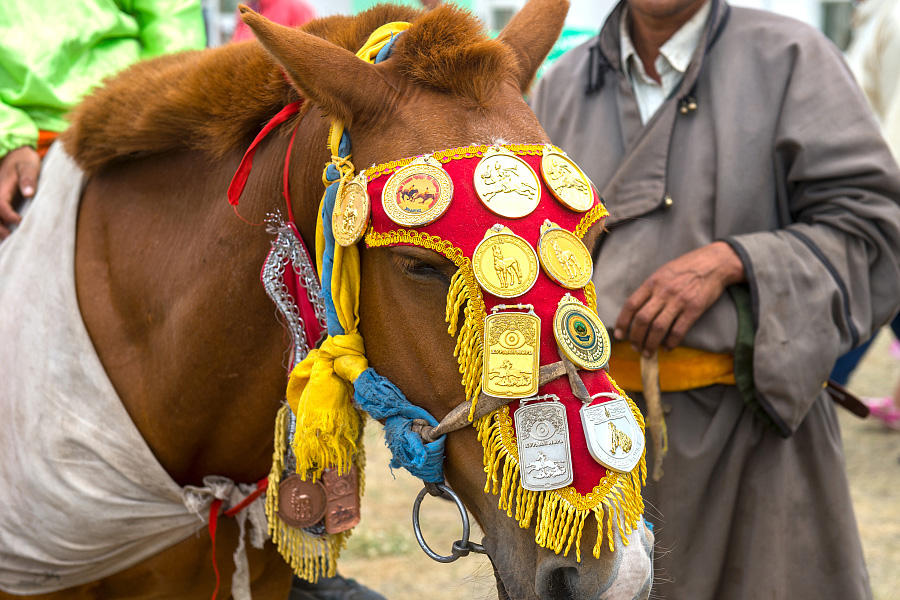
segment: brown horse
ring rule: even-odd
[[[243,16],[261,40],[141,63],[109,82],[79,107],[62,141],[65,148],[87,175],[78,210],[75,265],[78,306],[97,355],[124,407],[161,466],[179,486],[200,485],[205,475],[217,474],[239,482],[255,482],[269,473],[273,449],[273,422],[285,393],[285,335],[257,278],[272,238],[262,226],[250,226],[282,206],[281,177],[290,130],[298,129],[289,171],[294,213],[304,242],[312,249],[330,119],[343,119],[352,135],[354,163],[366,166],[446,148],[504,141],[538,145],[549,141],[521,97],[562,28],[567,0],[531,0],[495,41],[485,35],[475,18],[448,5],[428,12],[383,5],[355,17],[329,17],[294,31],[274,25],[251,13]],[[361,327],[370,364],[440,420],[462,400],[459,374],[444,319],[448,283],[456,267],[437,253],[415,246],[362,251]],[[649,534],[636,532],[631,544],[593,559],[586,540],[581,563],[536,546],[534,536],[496,508],[497,498],[484,493],[483,449],[471,427],[448,436],[444,467],[446,478],[481,525],[502,598],[645,598],[649,588]],[[197,535],[104,579],[38,598],[209,598],[214,585],[210,536]],[[225,200],[225,191],[246,147],[263,124],[286,104],[304,98],[304,110],[262,143],[237,218]],[[261,550],[248,549],[253,598],[287,598],[291,571],[270,543]],[[413,23],[397,43],[392,58],[375,66],[353,56],[374,29],[393,20]],[[223,573],[219,598],[227,598],[239,528],[231,519],[220,520],[215,557]],[[584,239],[590,249],[601,233],[595,227]],[[583,539],[596,538],[596,524],[588,522]]]

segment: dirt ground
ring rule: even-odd
[[[363,519],[339,562],[342,574],[354,578],[379,591],[389,600],[479,600],[496,597],[492,568],[486,558],[474,554],[450,564],[440,564],[429,559],[419,548],[412,531],[411,506],[422,485],[403,470],[391,474],[387,466],[390,455],[383,445],[381,427],[371,422],[366,431],[368,458],[366,493],[363,503]],[[889,432],[875,421],[859,419],[839,408],[848,469],[856,512],[870,574],[875,600],[900,600],[900,432]],[[891,334],[884,330],[870,349],[847,386],[859,396],[884,396],[890,394],[900,378],[900,362],[888,355]],[[459,516],[453,504],[427,497],[422,504],[426,540],[439,554],[449,554],[450,545],[462,535]],[[476,529],[471,538],[480,542],[481,534]]]

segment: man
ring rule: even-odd
[[[3,6],[3,17],[0,21],[0,242],[22,219],[14,207],[14,200],[33,197],[37,184],[41,157],[58,133],[66,128],[65,114],[92,88],[104,78],[139,60],[177,51],[204,48],[206,39],[200,0],[155,0],[151,2],[113,2],[106,0],[7,0]]]
[[[655,597],[694,600],[870,598],[871,593],[849,494],[834,407],[823,387],[835,359],[892,317],[900,297],[900,173],[837,50],[816,31],[792,20],[759,11],[730,7],[721,0],[626,0],[615,8],[598,36],[561,58],[539,83],[531,101],[552,142],[564,147],[599,187],[610,211],[609,230],[594,258],[599,314],[620,342],[614,346],[610,372],[627,390],[642,388],[634,369],[641,355],[652,356],[657,350],[669,446],[661,479],[649,482],[644,495],[657,538]]]

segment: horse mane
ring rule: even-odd
[[[206,50],[184,52],[141,62],[106,80],[70,114],[71,125],[61,136],[67,150],[87,174],[93,174],[115,162],[172,151],[194,149],[216,158],[246,147],[267,120],[287,104],[300,99],[300,93],[288,83],[276,61],[254,40]],[[314,20],[300,29],[355,53],[378,26],[395,21],[409,21],[412,25],[397,42],[392,58],[400,74],[415,82],[483,105],[493,93],[498,83],[518,69],[514,53],[502,43],[487,36],[477,18],[465,11],[446,4],[428,12],[397,5],[379,5],[356,16],[333,16]]]

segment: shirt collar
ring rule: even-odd
[[[705,24],[710,13],[712,2],[706,2],[676,33],[660,47],[660,55],[657,59],[663,58],[672,68],[682,74],[686,72],[694,52],[699,44],[703,34]],[[633,70],[631,76],[639,76],[647,81],[651,81],[635,49],[629,32],[630,11],[627,4],[620,20],[620,44],[622,63],[626,70]]]

